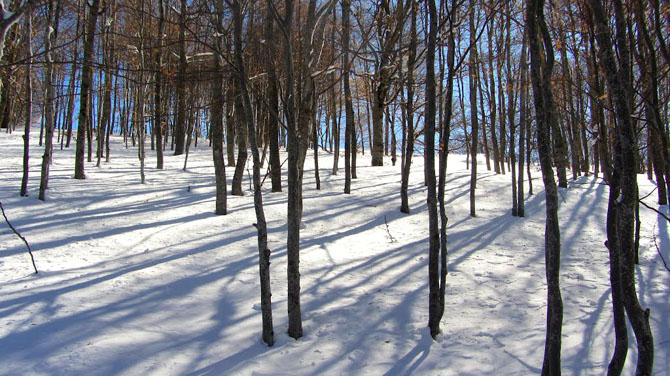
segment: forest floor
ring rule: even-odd
[[[183,171],[184,156],[166,155],[165,170],[155,170],[155,152],[147,151],[147,184],[139,185],[139,162],[134,148],[125,149],[120,138],[112,137],[112,161],[99,167],[86,163],[87,180],[73,180],[74,150],[56,150],[46,203],[37,200],[42,149],[34,131],[28,197],[19,197],[23,146],[20,132],[9,135],[0,133],[0,199],[12,224],[30,241],[40,273],[35,276],[24,244],[3,221],[0,225],[0,375],[383,375],[521,375],[541,373],[546,317],[546,288],[544,266],[544,192],[539,172],[534,169],[534,195],[526,196],[526,218],[511,217],[511,176],[488,172],[482,156],[478,161],[477,217],[469,217],[469,175],[464,156],[450,155],[446,189],[449,250],[446,305],[439,342],[432,341],[427,328],[428,302],[428,225],[422,156],[415,156],[410,183],[410,215],[399,213],[400,166],[369,167],[369,155],[358,156],[358,176],[349,195],[343,194],[344,160],[340,157],[340,174],[331,175],[332,154],[320,152],[321,191],[315,189],[312,151],[308,152],[304,188],[304,228],[301,232],[302,305],[304,337],[296,341],[287,336],[286,289],[286,193],[270,193],[270,178],[264,182],[264,200],[272,257],[271,272],[276,343],[272,348],[262,344],[255,218],[247,173],[244,178],[245,197],[228,196],[228,216],[214,216],[214,174],[211,150],[202,144],[191,149],[187,170]],[[608,187],[592,175],[571,182],[569,189],[559,189],[562,249],[561,286],[564,303],[562,369],[568,375],[604,375],[614,346],[605,227]],[[651,323],[655,339],[655,375],[670,375],[670,273],[665,269],[655,243],[670,262],[670,229],[662,217],[643,207],[637,289],[643,306],[651,308]],[[633,374],[637,354],[632,329],[625,374]],[[641,196],[653,190],[653,183],[639,175]],[[655,193],[644,201],[668,214],[668,207],[655,205]],[[227,168],[229,183],[234,169]]]

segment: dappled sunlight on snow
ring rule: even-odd
[[[262,344],[255,217],[247,173],[244,181],[245,197],[228,196],[228,216],[214,216],[214,172],[209,148],[192,148],[187,170],[182,172],[183,156],[165,155],[166,170],[154,170],[155,154],[147,150],[147,184],[139,185],[139,165],[134,148],[125,149],[119,138],[112,137],[112,161],[99,168],[87,163],[87,180],[73,180],[74,150],[56,150],[46,202],[37,201],[39,158],[32,157],[29,198],[18,197],[22,147],[20,135],[0,135],[3,165],[0,169],[0,197],[14,226],[32,243],[40,273],[33,277],[24,246],[4,224],[0,231],[0,374],[80,374],[301,375],[305,374],[470,375],[538,374],[541,368],[545,333],[546,289],[544,274],[544,196],[538,171],[534,171],[535,195],[526,197],[526,218],[512,218],[510,176],[493,174],[480,165],[476,217],[469,217],[468,176],[463,156],[450,155],[446,189],[449,253],[446,306],[439,342],[433,341],[428,331],[427,218],[422,156],[415,157],[409,186],[411,215],[399,213],[400,166],[369,167],[369,155],[358,157],[359,170],[350,195],[343,195],[344,171],[331,176],[332,155],[320,152],[322,190],[316,190],[310,151],[305,170],[303,228],[301,232],[302,306],[305,336],[297,341],[286,336],[286,193],[270,193],[269,179],[263,188],[268,230],[276,344],[271,349]],[[610,297],[608,252],[604,246],[608,189],[601,179],[581,177],[559,192],[559,211],[563,249],[561,279],[565,307],[562,360],[564,373],[576,375],[604,374],[614,343]],[[638,289],[643,306],[650,308],[656,343],[655,368],[660,375],[670,370],[670,274],[665,270],[655,243],[670,262],[669,224],[657,214],[643,208]],[[632,372],[635,358],[633,340],[625,372]],[[651,191],[653,185],[640,176],[641,193]]]

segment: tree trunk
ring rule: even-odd
[[[477,155],[478,137],[477,93],[478,71],[477,66],[478,60],[476,47],[470,50],[469,63],[470,80],[471,128],[471,144],[470,148],[471,160],[471,175],[469,192],[470,198],[470,216],[476,217],[475,198],[475,193],[477,178]],[[470,43],[474,45],[474,36],[476,33],[474,17],[475,10],[474,3],[471,3],[469,20],[470,22],[470,32],[471,38]]]
[[[279,153],[279,99],[278,80],[274,62],[273,45],[274,47],[274,19],[268,10],[266,17],[265,23],[266,57],[266,67],[268,74],[268,80],[267,99],[269,107],[267,122],[268,126],[270,154],[269,161],[271,176],[272,192],[282,192],[281,175],[281,165]]]
[[[589,0],[595,31],[595,36],[599,45],[599,58],[607,79],[607,83],[615,110],[616,119],[615,132],[614,184],[610,186],[610,195],[616,198],[615,205],[617,243],[614,249],[621,263],[620,277],[624,307],[636,337],[638,353],[636,375],[650,375],[653,369],[654,351],[653,337],[649,324],[649,310],[643,310],[638,300],[635,283],[634,255],[635,207],[637,200],[637,166],[635,158],[637,145],[631,116],[630,101],[632,90],[630,83],[631,72],[623,6],[620,0],[614,1],[616,31],[615,40],[619,58],[618,66],[613,50],[609,21],[600,0]]]
[[[351,191],[352,169],[352,159],[355,155],[355,134],[354,115],[351,90],[350,85],[350,68],[349,53],[350,31],[350,12],[351,0],[344,0],[341,2],[342,12],[342,21],[343,33],[342,37],[343,61],[343,81],[345,108],[345,176],[344,193],[349,195]]]
[[[84,44],[84,52],[81,83],[80,88],[80,110],[77,133],[76,155],[75,166],[75,179],[85,179],[84,158],[86,130],[90,121],[89,114],[89,100],[90,88],[92,84],[92,64],[93,56],[94,38],[100,0],[92,0],[90,4],[86,3],[89,7],[89,15],[86,30],[86,38]]]
[[[174,139],[175,137],[174,155],[180,155],[184,153],[185,149],[186,127],[186,68],[187,62],[186,55],[185,38],[186,22],[187,0],[180,0],[181,4],[179,15],[179,60],[177,77],[176,81],[177,109]]]
[[[417,14],[415,7],[410,10],[411,14],[410,39],[408,48],[407,71],[407,95],[405,109],[406,114],[405,119],[405,127],[407,131],[406,142],[406,149],[404,153],[404,158],[401,175],[401,189],[400,193],[401,199],[401,203],[400,212],[409,214],[408,189],[415,140],[414,127],[414,69],[416,62],[417,40]]]
[[[262,330],[263,341],[271,347],[274,343],[274,335],[272,319],[270,274],[270,250],[267,243],[267,227],[263,208],[259,151],[257,143],[255,125],[247,86],[245,68],[243,58],[241,35],[242,31],[242,16],[239,1],[233,0],[232,5],[234,16],[234,40],[235,60],[237,67],[238,78],[246,120],[248,127],[249,138],[253,160],[254,205],[257,223],[256,224],[258,240],[259,262],[259,274],[261,290]]]
[[[228,166],[231,167],[235,167],[235,136],[236,138],[235,131],[236,128],[235,123],[235,105],[236,101],[235,97],[236,95],[235,84],[231,82],[227,87],[226,94],[227,92],[226,109],[226,146]]]
[[[530,69],[535,105],[536,121],[538,129],[538,149],[545,191],[546,208],[545,251],[546,275],[548,291],[547,316],[547,323],[544,358],[542,370],[542,375],[560,375],[561,341],[563,307],[560,289],[560,232],[558,218],[558,194],[552,167],[551,148],[551,138],[550,134],[553,121],[553,105],[551,79],[554,61],[554,52],[551,39],[544,17],[544,0],[527,0],[526,21],[527,34],[529,38],[529,44],[531,63]]]
[[[164,6],[163,0],[159,0],[158,4],[159,10],[157,45],[158,47],[155,54],[155,72],[154,109],[156,141],[156,149],[157,163],[156,168],[160,170],[164,168],[164,154],[163,131],[165,128],[165,124],[162,111],[162,99],[161,95],[162,83],[162,61],[163,35],[165,27]],[[219,91],[222,89],[220,86]]]
[[[46,191],[48,188],[49,174],[53,156],[53,139],[55,120],[54,122],[55,101],[56,99],[54,78],[55,72],[52,47],[56,43],[59,18],[60,14],[60,2],[54,7],[53,0],[48,1],[47,23],[44,41],[45,41],[46,58],[45,75],[44,85],[46,89],[45,108],[45,139],[44,152],[42,160],[41,176],[39,194],[39,199],[45,202],[46,196]]]
[[[521,70],[519,88],[519,139],[518,146],[519,150],[518,175],[518,183],[517,198],[518,202],[517,207],[517,214],[520,218],[525,216],[524,172],[524,164],[525,152],[527,119],[526,116],[527,101],[526,97],[527,91],[527,76],[528,72],[527,57],[527,36],[525,31],[522,42],[522,47],[519,65]]]
[[[26,53],[27,57],[26,61],[27,63],[25,81],[25,96],[26,100],[25,107],[25,132],[23,138],[24,142],[23,171],[22,181],[19,195],[23,197],[28,195],[29,161],[30,133],[32,114],[32,106],[33,102],[32,93],[31,68],[32,64],[32,14],[31,10],[28,10],[25,15],[25,26],[24,24],[25,33]]]
[[[234,114],[232,117],[236,126],[237,141],[238,151],[237,161],[234,172],[231,191],[231,194],[235,196],[243,196],[244,194],[242,184],[246,162],[248,157],[247,146],[247,127],[245,126],[243,105],[239,90],[239,83],[235,81],[230,83],[234,86],[234,93],[233,97],[234,103]]]
[[[103,17],[103,21],[105,24],[105,34],[103,37],[104,45],[102,49],[103,58],[104,84],[103,82],[102,115],[98,126],[97,155],[97,161],[96,166],[100,167],[102,157],[104,150],[105,137],[107,133],[107,128],[110,121],[112,102],[111,94],[112,88],[112,79],[111,71],[112,51],[114,47],[111,38],[113,38],[110,31],[111,23],[105,22]]]
[[[438,219],[436,189],[435,158],[435,127],[436,111],[435,74],[435,56],[437,32],[437,14],[435,2],[428,1],[429,27],[426,60],[426,84],[425,136],[426,145],[425,149],[427,178],[427,203],[429,218],[429,326],[431,335],[435,340],[440,331],[440,321],[444,309],[440,304],[444,302],[440,297],[440,266],[439,262],[440,248],[440,236],[438,230]]]

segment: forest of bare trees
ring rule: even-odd
[[[637,375],[652,374],[654,343],[649,325],[650,312],[639,302],[635,276],[639,235],[638,173],[656,182],[655,197],[659,205],[667,205],[670,198],[670,4],[656,0],[522,1],[486,0],[368,0],[117,0],[9,0],[0,4],[0,130],[25,132],[22,196],[26,195],[31,132],[39,132],[39,143],[44,145],[39,200],[48,201],[49,171],[54,148],[72,149],[77,163],[71,168],[75,179],[86,179],[86,170],[115,163],[109,140],[113,134],[123,137],[125,147],[137,149],[138,184],[163,164],[164,153],[183,155],[186,170],[190,145],[210,143],[216,175],[216,215],[228,215],[227,195],[242,195],[245,170],[252,169],[264,342],[274,345],[270,283],[270,256],[263,202],[265,176],[273,192],[287,191],[287,246],[288,335],[296,339],[303,337],[300,268],[304,165],[307,158],[315,158],[317,190],[319,152],[334,154],[333,174],[345,174],[343,192],[352,195],[358,173],[356,155],[370,154],[372,167],[401,161],[398,210],[409,214],[407,184],[413,158],[426,158],[425,180],[430,236],[426,243],[429,266],[429,323],[432,338],[450,330],[440,325],[448,298],[446,173],[449,153],[467,154],[470,171],[470,216],[477,217],[477,160],[484,157],[486,169],[502,176],[508,173],[513,197],[506,198],[513,216],[524,217],[524,201],[539,189],[531,184],[531,166],[540,165],[546,197],[545,255],[547,292],[547,323],[543,375],[560,375],[563,310],[560,281],[561,237],[558,220],[559,191],[581,176],[598,176],[610,187],[605,252],[609,252],[611,290],[616,334],[609,372],[620,375],[628,352],[628,323],[637,343]],[[287,185],[282,187],[282,170],[288,173]]]

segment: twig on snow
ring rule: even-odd
[[[664,265],[665,269],[669,272],[670,272],[670,268],[667,263],[661,251],[656,239],[655,230],[653,233],[653,238],[654,244],[659,255]]]
[[[8,225],[17,236],[21,239],[22,239],[26,246],[28,250],[35,272],[35,274],[38,274],[38,272],[33,254],[28,242],[25,237],[20,234],[13,226],[10,222],[6,215],[4,208],[1,202],[0,203],[0,209],[5,220]]]
[[[386,230],[390,239],[392,243],[396,242],[396,239],[391,235],[386,215],[385,214],[384,219],[386,227]]]

